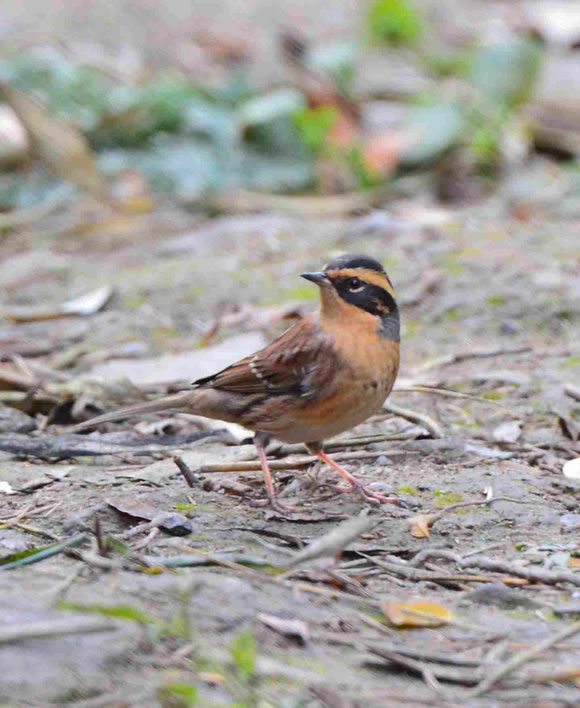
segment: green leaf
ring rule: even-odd
[[[368,15],[368,22],[371,33],[376,38],[396,46],[409,46],[414,44],[420,35],[422,28],[421,16],[415,8],[410,0],[375,0],[370,7]]]
[[[250,678],[254,672],[257,655],[257,646],[254,636],[250,630],[245,630],[236,636],[232,642],[230,648],[232,658],[240,675],[245,678]]]

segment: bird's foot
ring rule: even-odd
[[[375,506],[379,506],[382,504],[390,503],[402,507],[406,507],[405,502],[397,497],[392,496],[388,496],[379,492],[374,492],[366,489],[360,481],[356,480],[348,486],[339,486],[335,488],[338,493],[348,493],[354,491],[358,493],[366,503]]]
[[[265,499],[254,499],[250,500],[250,506],[257,508],[269,508],[279,513],[283,514],[295,512],[299,508],[295,505],[281,503],[276,496],[272,496]]]

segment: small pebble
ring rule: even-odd
[[[500,326],[500,333],[504,335],[514,335],[518,333],[519,329],[517,325],[513,321],[509,320],[504,320]]]
[[[561,533],[569,533],[580,529],[580,514],[565,514],[560,517],[560,521]]]

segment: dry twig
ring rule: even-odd
[[[448,559],[462,568],[476,568],[518,577],[534,582],[543,583],[547,585],[556,585],[562,583],[569,583],[576,586],[580,586],[580,574],[562,569],[554,571],[531,567],[522,567],[515,563],[511,563],[483,556],[468,559],[450,551],[439,549],[424,549],[408,564],[413,566],[430,558]],[[412,569],[419,570],[417,567]],[[398,564],[389,564],[395,566]]]
[[[428,361],[417,368],[417,372],[423,373],[432,369],[438,368],[470,359],[483,358],[489,358],[524,353],[532,350],[532,346],[521,346],[514,348],[491,348],[475,349],[470,351],[454,353]]]
[[[580,620],[564,628],[554,636],[545,640],[536,646],[521,652],[517,654],[496,670],[491,673],[484,679],[468,694],[470,698],[476,698],[484,694],[489,690],[497,683],[526,663],[536,658],[550,649],[558,643],[580,632]]]
[[[431,433],[434,438],[443,438],[444,436],[443,430],[439,424],[429,416],[409,409],[397,406],[388,401],[383,404],[383,410],[389,411],[395,415],[403,418],[408,421],[422,426]]]
[[[13,642],[39,638],[54,637],[91,632],[111,631],[117,627],[114,623],[98,618],[78,618],[72,619],[62,619],[31,622],[20,625],[10,625],[0,628],[0,645]]]

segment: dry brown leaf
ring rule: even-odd
[[[573,557],[569,559],[567,563],[567,567],[572,568],[580,568],[580,558]]]
[[[447,624],[453,619],[453,615],[452,611],[436,603],[422,601],[408,602],[386,601],[380,604],[383,612],[391,624],[398,627],[436,627]]]
[[[427,515],[421,515],[409,518],[407,521],[412,536],[416,538],[426,538],[430,537],[430,526],[437,520],[438,516],[437,514],[431,514]]]
[[[33,152],[47,167],[64,180],[73,183],[98,200],[107,202],[110,197],[108,188],[103,174],[96,164],[85,137],[76,128],[50,113],[40,101],[31,95],[16,89],[4,82],[0,82],[0,95],[12,108],[27,131]]]

